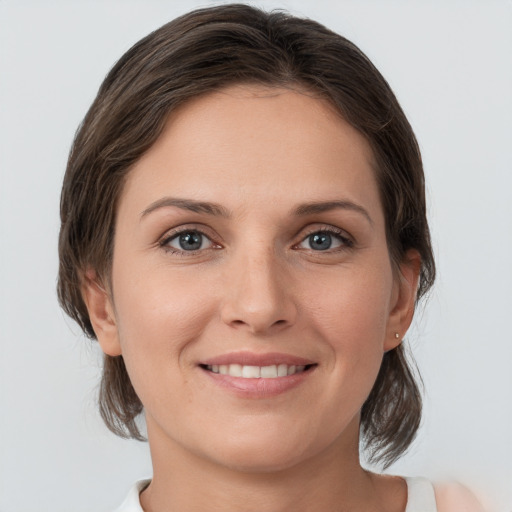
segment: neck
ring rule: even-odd
[[[148,432],[152,454],[154,476],[151,485],[141,494],[141,502],[144,512],[208,510],[212,512],[233,512],[241,510],[249,512],[282,512],[292,510],[296,512],[310,512],[324,510],[340,512],[349,511],[378,511],[382,505],[382,482],[378,477],[360,467],[358,450],[358,421],[355,421],[339,440],[315,456],[280,469],[242,470],[221,465],[216,462],[192,453],[178,443],[163,438],[162,433],[148,424]]]

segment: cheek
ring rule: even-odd
[[[332,384],[342,390],[345,397],[352,396],[356,402],[366,398],[377,376],[383,356],[383,346],[387,332],[387,323],[389,318],[392,281],[391,270],[382,269],[374,272],[359,272],[347,273],[338,280],[326,281],[321,293],[316,292],[307,302],[308,306],[304,316],[315,332],[311,335],[323,341],[326,358],[333,374]],[[333,396],[336,389],[332,389]]]
[[[136,388],[139,381],[147,381],[147,375],[152,375],[156,379],[160,377],[171,378],[178,374],[177,370],[188,359],[183,357],[201,335],[215,311],[214,301],[205,291],[204,283],[199,279],[191,278],[190,273],[170,272],[164,268],[152,267],[148,264],[137,266],[137,271],[129,272],[131,265],[125,264],[118,273],[113,275],[116,318],[123,357],[133,383]]]
[[[314,291],[304,303],[307,307],[307,316],[313,319],[315,327],[323,332],[326,339],[330,340],[334,348],[352,350],[362,350],[372,347],[381,346],[385,336],[387,323],[389,316],[392,285],[391,271],[379,270],[369,272],[364,270],[359,271],[340,273],[340,276],[324,280],[322,287],[317,279],[315,287],[309,287]]]

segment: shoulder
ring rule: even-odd
[[[438,512],[485,512],[475,495],[466,487],[459,483],[455,482],[446,483],[436,484],[434,487]]]

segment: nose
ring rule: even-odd
[[[294,289],[291,277],[286,265],[278,261],[272,249],[260,250],[255,254],[247,251],[234,257],[225,276],[225,283],[226,293],[222,308],[221,315],[223,322],[234,328],[246,330],[252,334],[261,335],[271,335],[283,330],[295,323],[297,316],[297,306],[294,300]]]

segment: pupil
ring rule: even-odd
[[[202,241],[202,237],[200,233],[194,232],[186,232],[188,233],[181,234],[179,238],[180,247],[185,250],[196,250],[200,248]]]
[[[312,248],[318,250],[326,250],[330,248],[332,242],[331,235],[324,233],[318,233],[310,236],[310,243]]]

